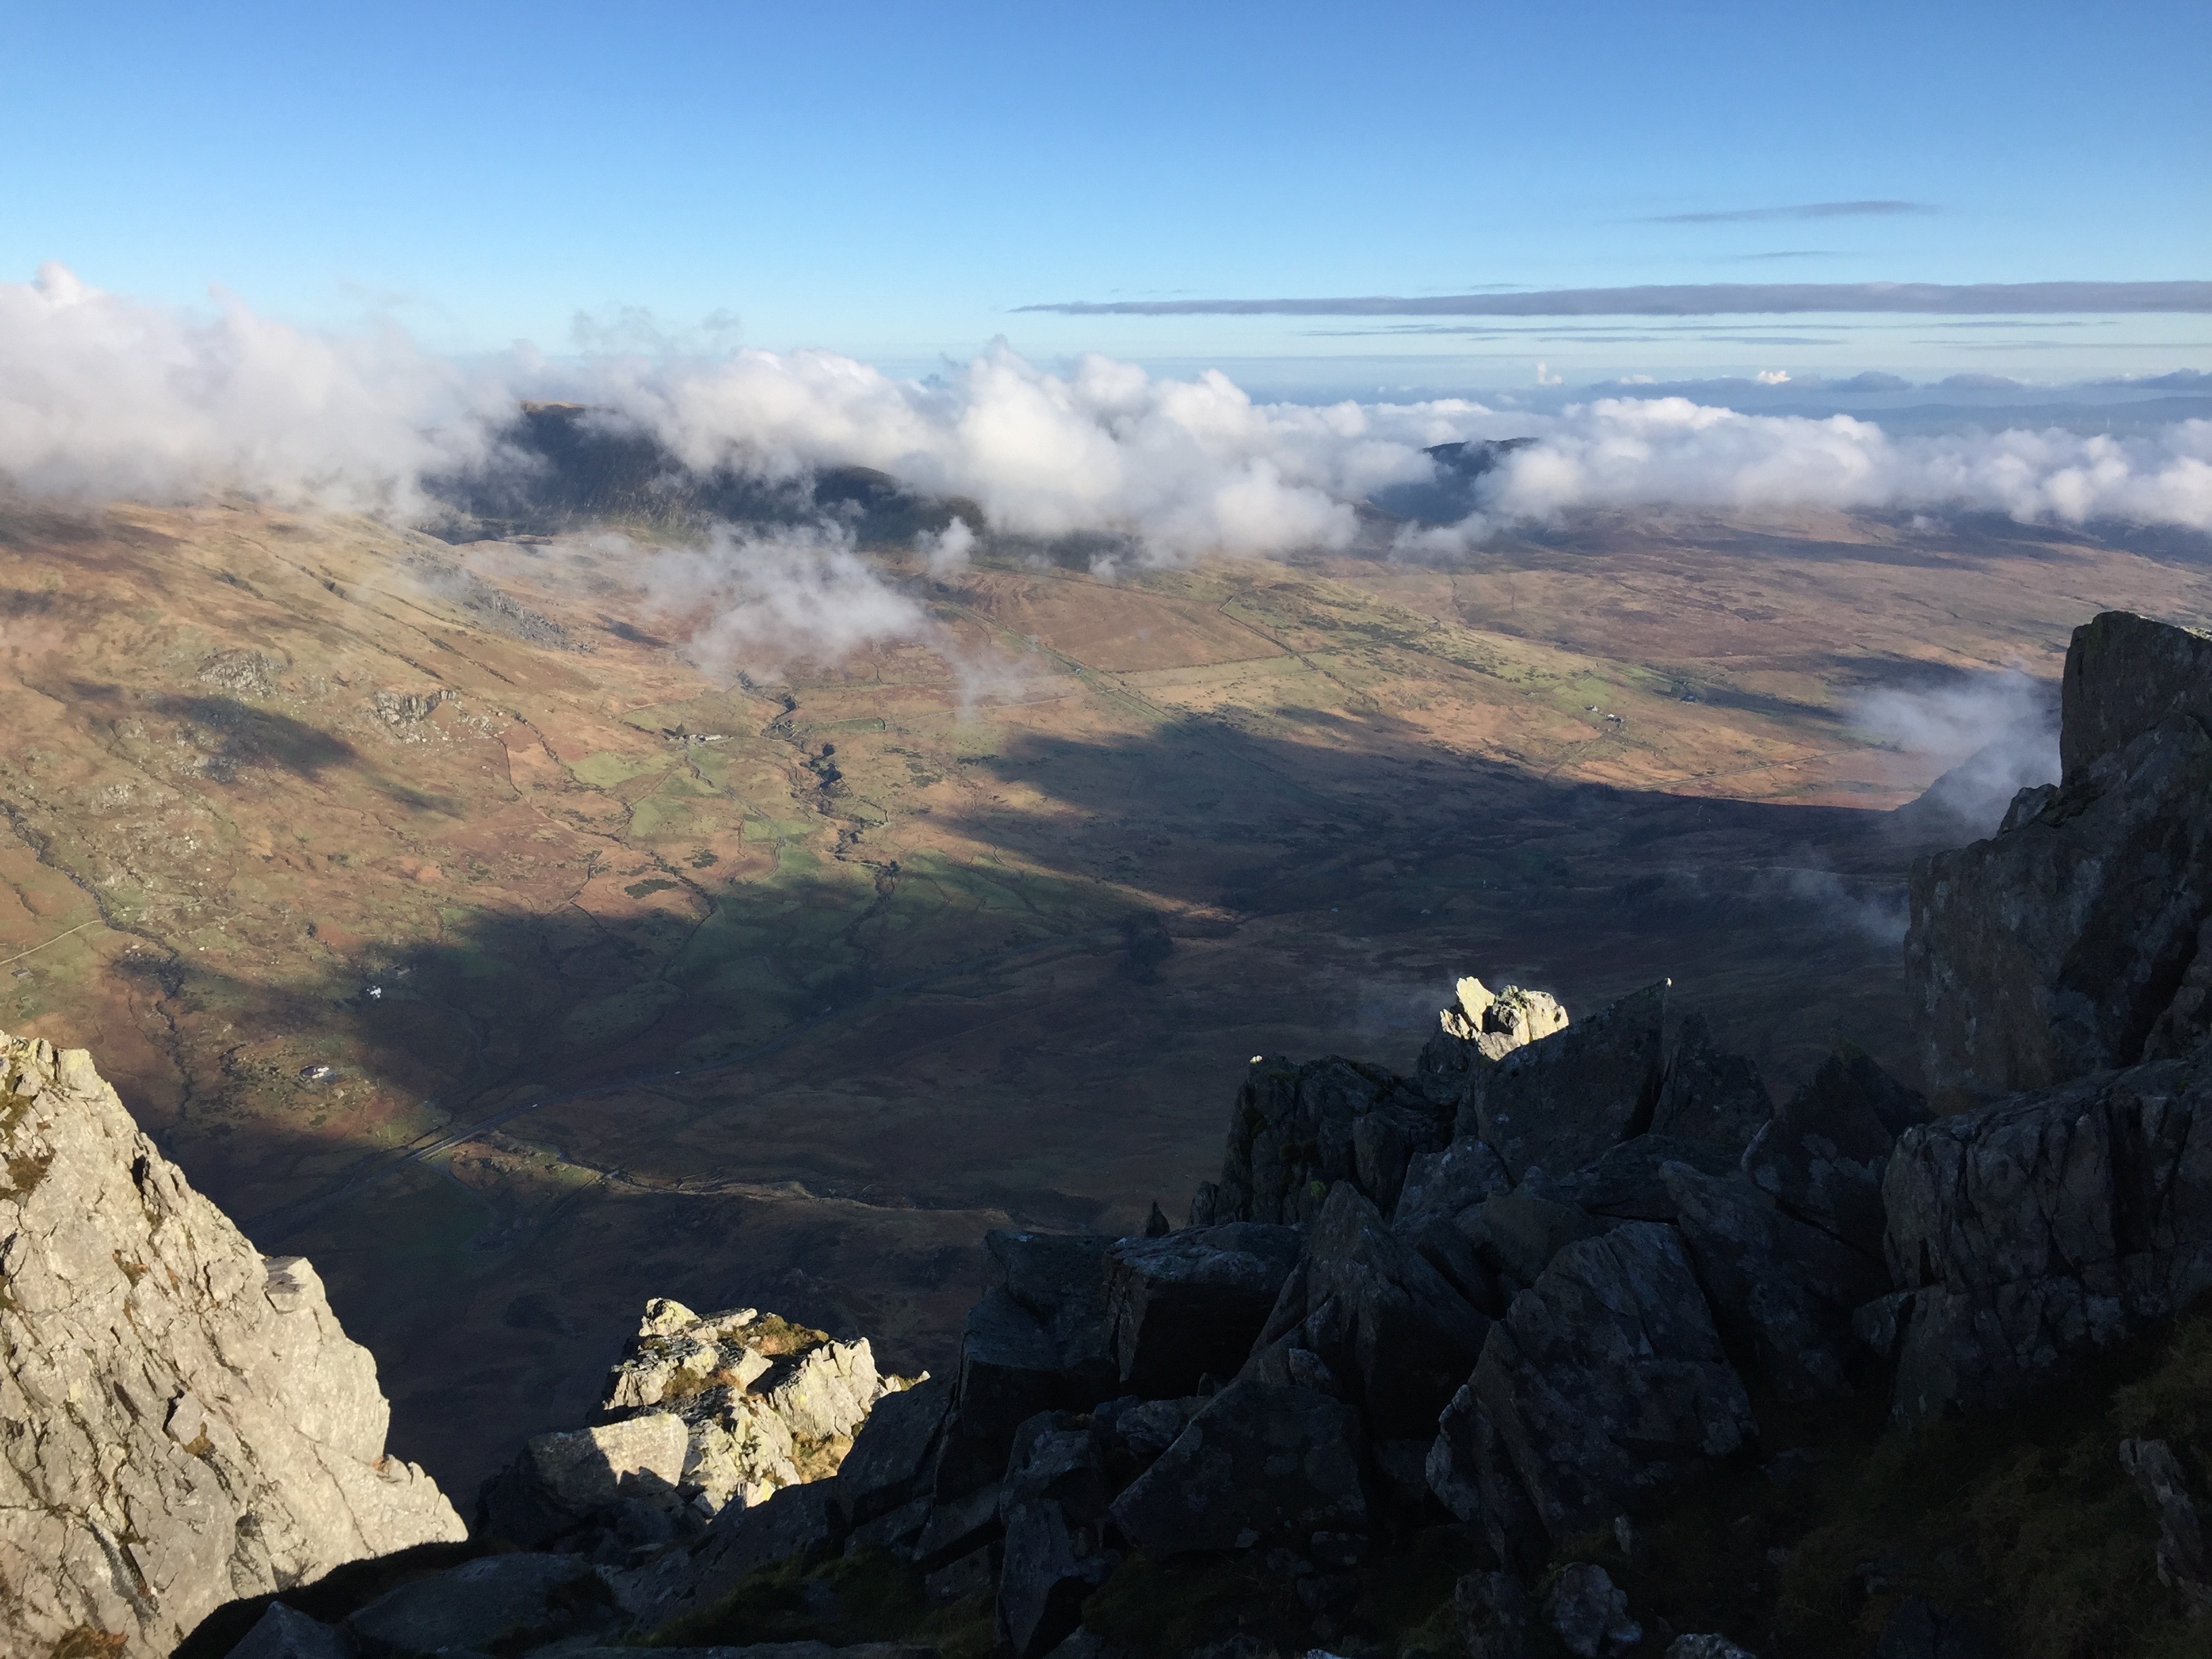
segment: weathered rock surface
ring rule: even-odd
[[[1371,1202],[1346,1182],[1333,1190],[1316,1222],[1304,1274],[1290,1285],[1267,1322],[1267,1336],[1287,1349],[1274,1381],[1313,1385],[1326,1379],[1328,1389],[1360,1408],[1370,1437],[1376,1441],[1414,1438],[1425,1444],[1432,1437],[1438,1413],[1472,1370],[1491,1325],[1419,1254],[1394,1235]],[[1313,1355],[1320,1369],[1302,1375],[1291,1353]]]
[[[729,1503],[757,1504],[781,1487],[833,1474],[876,1401],[909,1385],[908,1379],[879,1376],[868,1341],[836,1342],[827,1334],[749,1308],[701,1316],[673,1300],[656,1299],[648,1304],[638,1332],[609,1377],[601,1410],[605,1415],[673,1414],[688,1433],[680,1482],[699,1492],[710,1515]]]
[[[1205,1375],[1226,1379],[1242,1365],[1305,1245],[1297,1228],[1233,1222],[1150,1238],[1119,1240],[1105,1252],[1105,1291],[1113,1348],[1121,1388],[1148,1398],[1172,1398],[1194,1393]]]
[[[584,1559],[572,1555],[518,1553],[485,1557],[389,1591],[349,1617],[345,1626],[368,1659],[421,1659],[447,1651],[515,1652],[613,1622],[615,1616],[605,1586]]]
[[[1454,1006],[1440,1012],[1438,1031],[1431,1035],[1417,1060],[1416,1080],[1439,1097],[1455,1098],[1470,1072],[1516,1049],[1565,1029],[1570,1022],[1565,1009],[1549,994],[1508,985],[1494,994],[1478,978],[1469,976],[1455,982]]]
[[[1898,1135],[1929,1118],[1923,1098],[1893,1079],[1861,1049],[1841,1044],[1759,1133],[1743,1155],[1743,1171],[1788,1212],[1874,1258],[1881,1255],[1884,1231],[1882,1180]]]
[[[1569,1653],[1579,1659],[1604,1659],[1629,1651],[1643,1641],[1643,1627],[1629,1616],[1627,1595],[1615,1585],[1601,1566],[1577,1561],[1560,1569],[1545,1603],[1545,1619]]]
[[[1076,1630],[1084,1602],[1121,1558],[1103,1535],[1107,1506],[1111,1496],[1104,1459],[1091,1433],[1072,1416],[1050,1413],[1018,1430],[1001,1495],[1000,1517],[1005,1531],[996,1609],[1000,1637],[1019,1659],[1038,1659]]]
[[[2212,1285],[2212,1139],[2198,1126],[2212,1121],[2212,1053],[2190,1061],[2158,1061],[1912,1128],[1902,1137],[1885,1176],[1889,1267],[1898,1285],[1909,1291],[1893,1407],[1899,1416],[2004,1403],[2088,1352],[2112,1344],[2143,1322],[2179,1310]]]
[[[2062,777],[2056,790],[2021,802],[1996,837],[1923,860],[1913,873],[1906,961],[1925,1072],[1939,1107],[1948,1110],[2144,1060],[2154,1030],[2160,1054],[2180,1054],[2207,1034],[2202,987],[2190,980],[2212,910],[2212,636],[2121,612],[2105,612],[2074,632],[2063,686]]]
[[[1686,1477],[1735,1451],[1755,1431],[1748,1397],[1728,1360],[1678,1235],[1663,1224],[1629,1223],[1564,1248],[1491,1331],[1469,1385],[1475,1403],[1495,1431],[1534,1510],[1554,1540],[1647,1505]]]
[[[354,1659],[353,1644],[344,1633],[277,1601],[270,1604],[259,1620],[232,1650],[226,1659]]]
[[[2181,1594],[2198,1618],[2212,1613],[2212,1545],[2209,1545],[2203,1510],[2195,1484],[2166,1441],[2156,1439],[2126,1439],[2119,1446],[2121,1465],[2159,1522],[2160,1530],[2154,1559],[2160,1581]]]
[[[1384,1212],[1395,1206],[1412,1158],[1442,1147],[1449,1138],[1449,1111],[1414,1085],[1373,1066],[1334,1057],[1300,1065],[1280,1060],[1255,1062],[1240,1089],[1231,1118],[1221,1182],[1200,1185],[1189,1217],[1194,1226],[1234,1221],[1296,1224],[1311,1220],[1337,1181],[1351,1181]]]
[[[908,1504],[927,1492],[938,1440],[951,1400],[951,1382],[932,1378],[881,1399],[870,1413],[839,1469],[832,1498],[844,1527],[859,1527]]]
[[[1682,1019],[1649,1125],[1649,1133],[1676,1140],[1706,1144],[1741,1152],[1772,1113],[1772,1101],[1754,1065],[1748,1059],[1722,1050],[1712,1039],[1704,1016],[1692,1012]]]
[[[1430,1220],[1449,1220],[1469,1206],[1511,1188],[1513,1180],[1495,1151],[1476,1137],[1455,1139],[1438,1151],[1419,1155],[1410,1162],[1396,1206],[1390,1212],[1394,1226],[1407,1233]]]
[[[1456,1136],[1477,1135],[1497,1152],[1516,1182],[1534,1167],[1557,1176],[1580,1168],[1617,1143],[1649,1128],[1663,1081],[1667,985],[1662,982],[1626,997],[1551,1037],[1510,1052],[1495,1064],[1472,1072],[1456,1116]]]
[[[1755,1186],[1741,1177],[1720,1179],[1678,1164],[1664,1171],[1680,1231],[1718,1328],[1745,1340],[1779,1398],[1794,1401],[1849,1395],[1853,1388],[1848,1368],[1852,1315],[1856,1308],[1887,1292],[1889,1280],[1879,1264],[1819,1230],[1782,1213]]]
[[[1455,1584],[1452,1601],[1455,1632],[1471,1659],[1531,1659],[1534,1612],[1522,1581],[1512,1573],[1492,1571],[1466,1575]]]
[[[1364,1538],[1369,1528],[1364,1439],[1357,1416],[1346,1404],[1310,1389],[1239,1379],[1212,1397],[1171,1446],[1114,1502],[1110,1514],[1130,1544],[1158,1560],[1198,1552],[1251,1549],[1264,1540],[1310,1554],[1320,1536],[1325,1552],[1334,1540]]]
[[[459,1518],[428,1476],[385,1451],[388,1413],[370,1354],[344,1336],[313,1268],[302,1257],[264,1258],[140,1132],[84,1053],[0,1036],[0,1652],[45,1655],[75,1641],[88,1653],[165,1655],[216,1605],[318,1576],[348,1560],[465,1534]]]

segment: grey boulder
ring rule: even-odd
[[[1234,1223],[1182,1231],[1158,1237],[1122,1239],[1105,1254],[1105,1292],[1111,1346],[1121,1389],[1142,1396],[1165,1399],[1191,1395],[1204,1376],[1228,1378],[1242,1366],[1304,1246],[1298,1229],[1263,1224]]]
[[[1410,1162],[1419,1154],[1442,1147],[1449,1138],[1449,1111],[1413,1085],[1375,1066],[1331,1057],[1299,1065],[1283,1059],[1255,1062],[1238,1093],[1231,1120],[1220,1182],[1201,1185],[1189,1217],[1194,1226],[1238,1220],[1292,1224],[1311,1219],[1336,1182],[1352,1180],[1381,1209],[1395,1206]]]
[[[1570,1563],[1559,1571],[1544,1604],[1545,1619],[1568,1652],[1581,1659],[1608,1659],[1627,1652],[1643,1642],[1643,1627],[1630,1617],[1627,1598],[1601,1567],[1588,1563]]]
[[[272,1602],[246,1635],[228,1651],[228,1659],[354,1659],[354,1646],[343,1632],[280,1602]]]
[[[2194,1482],[2166,1441],[2156,1439],[2125,1439],[2119,1447],[2121,1466],[2145,1500],[2160,1528],[2154,1561],[2160,1581],[2181,1595],[2198,1617],[2212,1613],[2212,1546],[2209,1546],[2204,1518]]]
[[[999,1634],[1018,1659],[1040,1659],[1076,1630],[1084,1602],[1120,1559],[1103,1536],[1109,1492],[1105,1464],[1092,1435],[1070,1417],[1054,1413],[1027,1425],[1018,1433],[1003,1491],[1001,1510],[1005,1534],[996,1607]]]
[[[1921,1096],[1896,1081],[1863,1050],[1842,1043],[1762,1128],[1744,1153],[1741,1170],[1789,1213],[1875,1258],[1881,1255],[1884,1229],[1882,1176],[1899,1134],[1930,1117]]]

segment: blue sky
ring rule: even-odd
[[[1042,360],[1093,348],[1164,366],[1267,364],[1279,383],[1526,385],[1546,376],[1980,372],[2051,381],[2212,366],[2212,319],[2203,313],[1559,319],[1081,315],[1020,310],[1040,302],[1468,294],[1650,284],[2186,281],[2212,276],[2212,6],[2191,4],[1303,5],[386,5],[8,6],[7,183],[0,195],[0,279],[58,258],[97,285],[150,299],[203,303],[212,283],[276,316],[324,324],[388,314],[437,349],[575,348],[580,312],[610,341],[827,347],[906,368],[1005,338]]]

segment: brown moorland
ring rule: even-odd
[[[2212,617],[2203,552],[1986,523],[1943,528],[1863,518],[1594,520],[1439,568],[1360,556],[1098,574],[1002,547],[941,578],[894,549],[870,555],[936,630],[755,680],[707,672],[688,645],[707,617],[647,602],[654,553],[590,533],[454,546],[370,522],[237,505],[72,516],[15,507],[0,525],[0,1025],[93,1049],[145,1126],[260,1244],[313,1254],[349,1329],[376,1352],[397,1409],[393,1441],[461,1497],[523,1434],[578,1420],[646,1297],[759,1304],[831,1329],[866,1333],[900,1370],[947,1361],[986,1225],[1133,1227],[1156,1197],[1172,1212],[1218,1160],[1225,1107],[1251,1054],[1346,1052],[1406,1066],[1456,973],[1546,985],[1578,1011],[1665,974],[1784,1090],[1841,1034],[1907,1064],[1894,943],[1909,858],[1966,830],[1929,813],[1889,816],[1935,769],[1852,725],[1865,693],[2021,668],[2051,679],[2072,625],[2111,605],[2201,624]]]

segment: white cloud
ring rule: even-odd
[[[2013,797],[2024,787],[2057,781],[2060,772],[2057,711],[2051,688],[2016,670],[2009,670],[1962,684],[1919,690],[1887,690],[1868,695],[1853,711],[1854,723],[1895,749],[1904,759],[1899,781],[1925,782],[1931,773],[1942,775],[1930,793],[1930,805],[1948,813],[1965,830],[1978,836],[1993,833]]]

